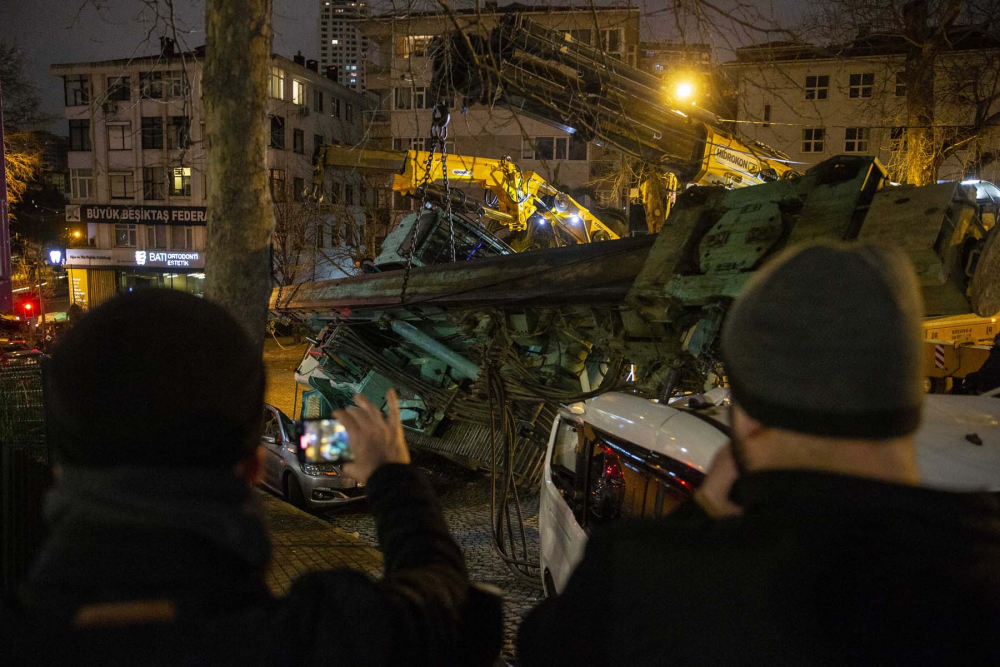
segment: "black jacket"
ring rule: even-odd
[[[74,528],[74,539],[52,559],[53,546],[50,542],[45,569],[58,574],[60,567],[71,573],[59,586],[33,580],[25,590],[19,610],[7,610],[0,664],[189,665],[419,665],[464,663],[458,640],[468,613],[468,582],[462,554],[448,533],[439,504],[427,481],[411,466],[393,465],[380,468],[369,480],[368,494],[385,560],[385,578],[378,582],[359,572],[346,570],[315,572],[299,578],[286,598],[274,599],[263,584],[262,572],[252,572],[232,554],[184,533],[137,535],[99,525]],[[166,600],[177,607],[173,621],[119,625],[116,621],[78,627],[81,609],[100,618],[101,602]],[[482,617],[477,638],[499,650],[501,624],[499,606]],[[101,541],[121,548],[101,549]],[[143,614],[142,606],[129,613]]]
[[[958,494],[822,473],[774,471],[752,474],[737,482],[732,495],[746,510],[740,518],[711,521],[692,501],[667,518],[635,524],[621,524],[596,532],[563,594],[540,605],[521,625],[518,654],[524,665],[845,665],[1000,664],[1000,503],[990,494]]]

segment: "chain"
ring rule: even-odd
[[[434,107],[432,118],[431,135],[431,144],[427,154],[424,175],[416,191],[422,191],[421,205],[415,221],[410,243],[407,252],[406,263],[402,280],[400,302],[405,302],[407,287],[421,222],[421,217],[428,208],[430,197],[428,188],[434,155],[440,143],[445,185],[447,197],[446,209],[451,229],[451,239],[452,261],[455,261],[455,247],[453,222],[451,216],[450,191],[447,174],[446,153],[444,145],[447,134],[447,128],[450,118],[446,105],[440,104]]]
[[[447,128],[446,124],[441,132],[440,145],[441,143],[441,156],[445,194],[445,209],[449,224],[450,239],[451,259],[452,263],[456,261],[456,251],[455,242],[454,223],[452,215],[452,207],[448,168],[447,167],[447,153],[446,148]]]

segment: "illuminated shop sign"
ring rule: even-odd
[[[127,267],[189,269],[203,269],[205,265],[205,253],[200,251],[168,251],[152,250],[114,249],[68,248],[65,254],[65,265],[75,267]]]

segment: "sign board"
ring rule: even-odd
[[[66,222],[105,223],[150,224],[189,226],[205,226],[207,221],[207,207],[148,206],[142,205],[118,205],[85,204],[83,205],[66,205]]]
[[[203,269],[205,265],[205,253],[201,251],[148,249],[144,250],[117,248],[111,249],[67,248],[65,258],[65,267],[131,267],[155,269]]]

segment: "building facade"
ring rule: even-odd
[[[860,154],[877,156],[895,181],[902,178],[902,156],[906,143],[906,88],[903,79],[905,42],[901,36],[868,34],[845,46],[822,48],[805,43],[775,42],[738,49],[736,60],[723,66],[738,99],[736,118],[740,133],[786,153],[803,170],[836,154]],[[935,134],[947,153],[937,174],[940,180],[982,179],[996,181],[1000,174],[993,158],[1000,149],[1000,133],[995,123],[982,123],[1000,110],[1000,69],[1000,44],[968,30],[952,41],[954,49],[938,58],[935,88]]]
[[[712,50],[710,44],[700,43],[640,42],[637,48],[637,67],[642,70],[658,76],[667,76],[675,72],[685,72],[689,71],[703,73],[708,71],[712,65]]]
[[[167,43],[160,55],[142,58],[51,65],[52,74],[62,77],[70,133],[67,160],[69,176],[67,223],[86,230],[86,238],[65,253],[72,301],[86,307],[96,305],[118,293],[151,286],[179,289],[199,295],[203,294],[205,269],[211,260],[206,254],[206,210],[208,189],[201,96],[203,51],[179,54]],[[273,55],[269,93],[270,143],[267,158],[272,193],[279,222],[289,207],[308,206],[299,200],[312,181],[311,156],[318,146],[328,142],[355,143],[361,139],[364,97],[318,74],[318,63],[296,57],[296,61]],[[340,271],[321,262],[332,236],[323,227],[337,226],[329,209],[322,214],[297,216],[298,223],[310,225],[295,232],[304,241],[297,246],[297,279],[304,280],[338,275]],[[355,174],[329,173],[325,199],[343,204],[342,216],[360,214],[360,202],[355,199]]]
[[[370,146],[380,148],[425,150],[428,146],[433,100],[428,92],[431,79],[431,61],[428,50],[432,38],[442,33],[443,26],[450,26],[451,17],[434,11],[371,18],[361,25],[377,50],[368,66],[367,90],[377,105],[371,116]],[[583,198],[586,206],[596,206],[600,198],[611,199],[610,191],[604,188],[596,198],[585,197],[580,193],[589,188],[597,195],[593,184],[597,175],[608,167],[602,150],[549,125],[517,113],[501,105],[490,106],[475,104],[464,114],[454,107],[449,128],[447,149],[450,153],[489,158],[510,156],[521,169],[534,171],[550,182]],[[595,8],[584,10],[516,5],[498,7],[493,3],[486,3],[484,11],[456,10],[453,15],[463,32],[485,34],[496,26],[504,13],[516,11],[530,14],[532,20],[548,28],[571,33],[575,39],[603,47],[609,56],[635,64],[639,32],[639,14],[637,9]],[[396,212],[409,210],[413,203],[398,197],[392,200]],[[481,199],[482,193],[471,190],[470,195]]]
[[[320,49],[320,64],[325,72],[332,68],[341,84],[351,89],[360,91],[365,89],[365,62],[368,56],[369,44],[368,38],[358,30],[359,22],[367,18],[369,14],[366,2],[360,2],[356,0],[320,0]]]

